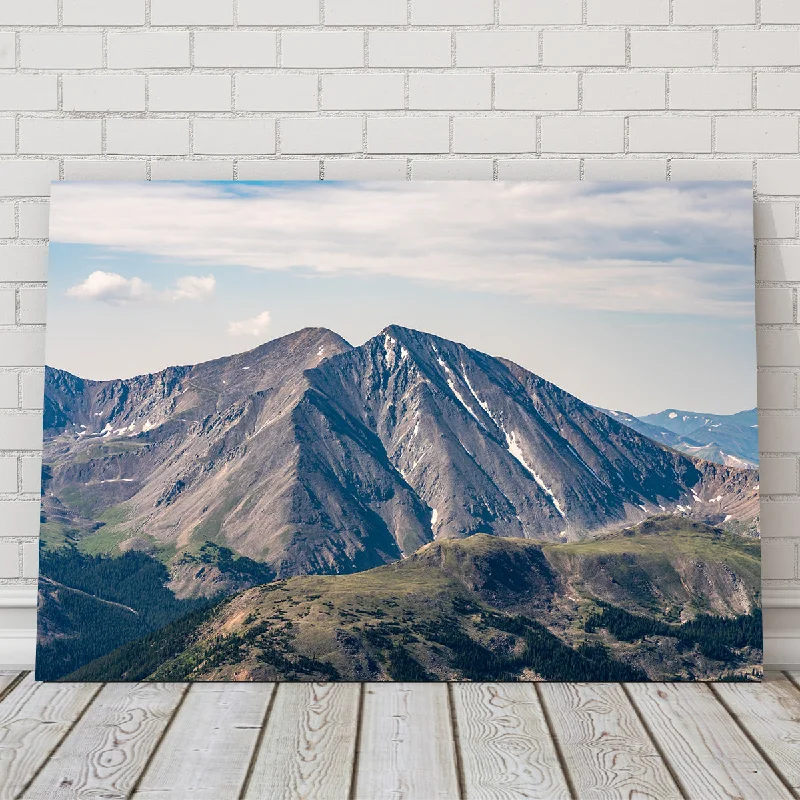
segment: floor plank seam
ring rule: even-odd
[[[782,674],[786,677],[790,684],[793,688],[800,692],[800,683],[791,672],[787,671],[783,671]]]
[[[687,789],[679,777],[672,764],[662,748],[650,726],[647,722],[639,707],[625,683],[621,683],[620,685],[642,726],[646,734],[649,738],[662,762],[669,773],[678,790],[681,794],[684,800],[693,800]]]
[[[238,796],[239,800],[244,800],[248,790],[255,768],[259,752],[270,720],[273,707],[281,684],[274,682],[272,690],[253,749],[243,781]]]
[[[792,785],[790,780],[786,777],[773,760],[750,732],[740,718],[729,706],[722,696],[714,689],[714,683],[707,683],[707,687],[744,735],[758,753],[793,797],[800,798],[800,794]]]
[[[0,702],[2,702],[24,679],[31,672],[27,671],[22,671],[0,692]]]
[[[454,760],[459,798],[459,800],[466,800],[467,796],[466,787],[466,780],[464,772],[458,721],[452,694],[453,693],[452,682],[447,682],[447,696],[451,725],[454,755]]]
[[[193,685],[192,683],[188,683],[185,690],[182,694],[171,715],[148,757],[147,761],[144,767],[133,783],[127,797],[133,797],[136,793],[146,774],[165,737],[171,728]]]
[[[359,764],[360,750],[363,722],[363,712],[366,689],[363,681],[359,685],[358,705],[356,715],[356,726],[353,756],[353,761],[351,770],[350,785],[348,793],[348,800],[355,800],[356,796]]]
[[[101,682],[89,701],[76,717],[56,744],[47,756],[39,766],[33,773],[30,778],[15,797],[15,800],[24,800],[25,794],[52,759],[80,722],[94,703],[100,693],[107,684]]]
[[[580,800],[576,788],[569,770],[566,761],[561,745],[554,726],[552,722],[551,716],[538,682],[533,682],[533,688],[540,705],[544,719],[558,762],[569,792],[571,800]]]

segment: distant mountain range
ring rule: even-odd
[[[758,421],[757,408],[728,415],[705,414],[673,409],[667,409],[659,413],[636,417],[625,412],[606,410],[608,414],[649,438],[692,456],[735,467],[748,468],[757,468],[759,458],[758,439]]]
[[[464,537],[477,533],[566,542],[656,513],[680,512],[715,524],[757,516],[757,473],[690,457],[658,444],[613,412],[603,413],[514,363],[427,333],[391,325],[358,348],[327,329],[307,328],[241,354],[127,379],[94,382],[51,367],[46,370],[44,539],[79,539],[87,552],[144,551],[170,558],[182,594],[203,593],[202,581],[221,579],[215,571],[178,563],[177,555],[213,542],[269,566],[277,576],[360,571],[403,558],[433,540]]]

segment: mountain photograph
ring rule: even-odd
[[[212,184],[67,184],[54,188],[44,418],[37,678],[45,680],[614,680],[755,680],[761,675],[761,642],[757,419],[754,406],[754,358],[752,262],[742,225],[750,198],[743,184],[549,186],[544,184]],[[685,367],[685,339],[699,340],[716,370]],[[571,219],[598,218],[581,237],[568,236]],[[698,275],[703,268],[730,277],[722,290]],[[716,406],[726,413],[710,414],[676,410]],[[665,409],[632,415],[611,408]],[[683,304],[665,314],[665,299]]]

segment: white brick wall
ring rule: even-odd
[[[800,325],[797,308],[800,279],[800,2],[794,0],[293,0],[28,0],[0,3],[0,591],[35,584],[41,388],[43,362],[48,198],[50,180],[206,178],[296,179],[707,180],[738,178],[755,179],[761,429],[765,600],[769,633],[770,607],[800,608],[800,394]],[[800,620],[790,650],[800,664]]]

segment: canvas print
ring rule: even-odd
[[[760,561],[751,185],[746,183],[246,182],[65,183],[52,186],[37,676],[44,680],[275,681],[534,681],[757,680],[761,673]]]

